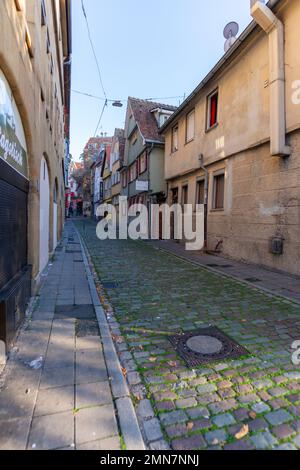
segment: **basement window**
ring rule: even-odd
[[[225,173],[219,173],[221,174],[216,174],[214,177],[213,200],[213,209],[216,210],[222,210],[224,209],[225,189]]]
[[[208,104],[207,111],[208,109],[207,118],[207,130],[208,130],[214,127],[218,124],[218,104],[219,95],[218,90],[212,93],[212,94],[208,96]]]

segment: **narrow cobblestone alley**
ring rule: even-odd
[[[108,369],[100,336],[99,323],[92,300],[89,284],[80,243],[72,224],[67,223],[63,245],[58,248],[44,278],[42,287],[32,314],[27,320],[21,332],[1,379],[0,406],[0,449],[35,450],[67,449],[99,450],[104,449],[119,450],[124,441],[131,445],[130,436],[121,437],[118,426],[115,407],[119,405],[114,399],[129,400],[123,383],[124,378],[118,368],[118,364],[111,358]],[[138,435],[132,448],[143,448],[143,444]],[[130,429],[130,412],[124,422]],[[137,424],[133,418],[133,433],[137,432]],[[114,387],[120,390],[115,392]]]
[[[89,221],[78,221],[76,224],[85,241],[102,287],[101,298],[109,320],[115,333],[114,338],[133,394],[137,402],[138,413],[142,414],[146,405],[152,403],[155,412],[145,428],[148,440],[153,440],[152,433],[158,438],[157,426],[161,425],[161,447],[165,439],[174,450],[195,449],[300,449],[300,368],[292,363],[292,343],[300,337],[300,304],[276,296],[182,260],[172,254],[160,251],[148,243],[129,241],[98,241],[95,231],[96,225]],[[192,369],[187,367],[176,352],[168,339],[170,335],[199,329],[211,325],[216,326],[250,352],[239,360],[227,360]]]

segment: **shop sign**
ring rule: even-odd
[[[2,159],[19,173],[28,179],[27,149],[26,144],[24,130],[22,124],[20,115],[10,87],[2,71],[0,69],[0,158]]]

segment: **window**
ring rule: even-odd
[[[138,139],[138,135],[137,131],[135,131],[132,136],[131,139],[131,144],[134,145],[135,145]]]
[[[130,168],[130,182],[133,182],[137,177],[137,166],[136,161]]]
[[[31,39],[30,34],[28,28],[26,28],[25,36],[25,40],[27,47],[28,52],[31,59],[34,57],[33,50],[32,42]]]
[[[197,182],[196,197],[196,204],[199,205],[205,204],[205,180],[200,180]]]
[[[57,199],[58,201],[57,196],[57,189],[55,184],[53,195],[53,202],[56,203],[57,203]]]
[[[45,1],[43,0],[41,0],[41,25],[44,26],[46,25],[46,14]]]
[[[184,205],[188,204],[188,185],[186,185],[182,187],[182,205]]]
[[[140,174],[144,173],[147,169],[147,156],[146,152],[140,157],[139,168],[139,174]]]
[[[173,188],[172,190],[171,188],[172,198],[172,204],[177,204],[178,202],[178,188]]]
[[[212,128],[217,125],[218,121],[218,95],[219,97],[218,91],[214,91],[208,98],[208,109],[207,124],[207,128],[208,130]]]
[[[161,126],[163,126],[169,118],[170,117],[169,115],[161,114],[159,119],[160,125]]]
[[[176,126],[173,127],[172,132],[172,153],[176,152],[178,149],[178,133],[179,129],[177,124]]]
[[[187,114],[186,119],[186,143],[190,142],[190,141],[194,140],[195,136],[195,110],[192,110],[191,112]]]
[[[22,11],[23,7],[23,0],[15,0],[15,4],[17,11],[20,11],[18,12]]]
[[[217,210],[221,210],[224,209],[224,203],[225,183],[225,174],[223,173],[214,176],[214,189],[213,198],[214,196],[213,205],[213,209]]]
[[[46,45],[46,51],[48,55],[50,52],[50,40],[49,31],[47,30]]]
[[[127,185],[127,172],[123,172],[122,175],[122,185],[124,189]]]

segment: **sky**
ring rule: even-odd
[[[103,132],[113,135],[115,127],[123,128],[125,123],[126,103],[128,96],[145,99],[151,98],[163,103],[178,105],[181,99],[164,99],[171,97],[179,97],[188,96],[222,56],[224,52],[224,44],[223,29],[228,22],[235,21],[239,23],[241,33],[251,21],[249,0],[211,0],[207,2],[203,0],[84,0],[92,38],[100,67],[104,89],[108,98],[112,100],[125,100],[123,108],[115,108],[110,102],[105,109],[98,133]],[[81,7],[81,0],[73,0],[72,15],[73,27],[71,122],[71,153],[77,162],[88,139],[94,135],[104,102],[73,92],[78,91],[104,98],[104,94],[100,83],[96,64],[89,41],[85,21]]]

